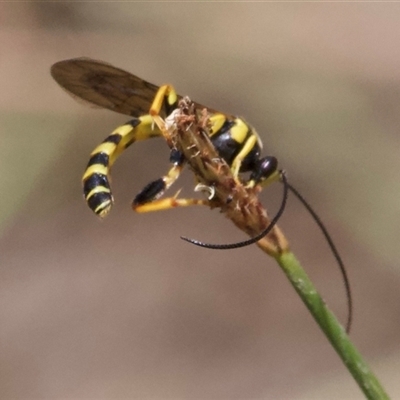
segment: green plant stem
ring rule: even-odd
[[[208,128],[208,112],[197,113],[194,105],[188,98],[184,98],[179,104],[179,113],[175,115],[175,122],[176,126],[170,135],[169,125],[161,121],[156,122],[171,148],[177,148],[183,155],[196,177],[197,181],[205,187],[212,188],[214,192],[208,203],[211,208],[218,208],[240,229],[252,237],[256,236],[271,223],[266,212],[258,198],[257,186],[252,188],[244,186],[233,175],[231,169],[219,155],[209,139],[210,135]],[[293,254],[289,251],[289,245],[282,231],[275,225],[270,233],[257,242],[258,247],[271,256],[275,258],[337,352],[369,400],[384,400],[389,398],[380,384],[351,342],[343,329],[333,314],[329,311],[321,297]]]
[[[346,366],[368,399],[373,400],[384,400],[389,398],[378,380],[355,347],[334,315],[328,308],[296,258],[291,252],[285,252],[275,256],[276,260],[307,307]]]

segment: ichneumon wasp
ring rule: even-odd
[[[60,86],[75,98],[83,100],[93,105],[108,109],[132,117],[130,121],[114,130],[91,154],[83,179],[84,196],[88,205],[96,215],[102,218],[108,214],[114,201],[109,180],[110,168],[123,151],[135,142],[155,137],[164,137],[171,149],[170,158],[171,167],[165,176],[157,179],[145,186],[133,200],[132,207],[136,212],[147,212],[192,205],[207,205],[209,201],[195,198],[186,199],[175,196],[161,199],[162,195],[178,178],[187,160],[173,145],[162,127],[164,121],[172,116],[182,98],[171,85],[157,86],[107,63],[86,58],[77,58],[58,62],[51,67],[52,76]],[[302,202],[322,231],[339,265],[343,278],[347,295],[349,313],[347,325],[349,331],[352,314],[352,302],[349,281],[342,261],[326,229],[317,215],[295,188],[288,183],[283,172],[278,169],[277,159],[272,156],[261,157],[262,143],[255,129],[242,118],[219,112],[194,102],[198,109],[206,109],[209,113],[209,137],[218,154],[229,166],[235,179],[247,188],[264,187],[280,179],[284,185],[284,196],[280,209],[270,224],[264,231],[248,240],[237,243],[222,245],[209,244],[190,239],[183,239],[200,246],[215,249],[228,249],[241,247],[257,242],[270,231],[282,214],[286,203],[288,189]],[[243,178],[241,173],[249,173],[248,178]]]

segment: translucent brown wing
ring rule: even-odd
[[[57,62],[51,68],[51,74],[55,81],[71,95],[77,99],[85,100],[91,104],[120,113],[136,117],[147,114],[157,91],[159,87],[129,73],[104,62],[94,60],[87,58],[76,58]],[[198,108],[205,108],[203,105],[197,104]],[[210,109],[211,113],[215,111]]]

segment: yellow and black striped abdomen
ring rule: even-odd
[[[113,203],[113,198],[108,177],[110,165],[110,155],[115,152],[118,145],[122,138],[121,134],[112,134],[100,145],[95,150],[91,155],[83,179],[83,187],[85,199],[92,210],[101,217],[106,216],[110,210]]]
[[[119,127],[111,134],[92,152],[86,169],[82,179],[84,196],[87,203],[94,213],[103,218],[108,214],[114,201],[111,190],[109,176],[111,167],[120,154],[135,141],[147,139],[151,137],[155,137],[161,135],[157,128],[152,129],[152,118],[147,115],[142,117],[133,119],[128,123]]]

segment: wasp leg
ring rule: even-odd
[[[136,210],[143,205],[150,203],[157,199],[161,197],[164,193],[178,178],[184,166],[185,160],[181,152],[175,149],[172,149],[170,155],[170,161],[173,165],[166,175],[152,182],[145,186],[143,190],[137,195],[133,201],[132,206],[133,209]]]
[[[134,119],[114,130],[91,154],[90,159],[82,179],[85,199],[91,209],[100,217],[105,217],[111,209],[113,202],[113,198],[110,187],[109,175],[111,167],[120,154],[135,141],[148,139],[148,138],[160,136],[161,132],[157,128],[153,129],[153,121],[150,115],[146,115]]]
[[[135,211],[140,213],[157,211],[166,210],[172,208],[179,207],[183,207],[195,205],[207,205],[208,201],[204,199],[200,199],[190,198],[191,199],[183,198],[178,198],[175,196],[168,198],[155,200],[155,201],[134,207],[133,207]],[[177,195],[180,193],[178,191]]]
[[[158,90],[155,96],[151,106],[149,112],[153,119],[153,120],[158,127],[162,133],[169,146],[172,147],[172,143],[171,139],[170,128],[162,117],[167,117],[177,108],[178,102],[178,97],[174,88],[170,85],[162,85]]]
[[[132,204],[133,210],[142,213],[169,209],[170,208],[194,205],[204,205],[208,204],[208,200],[196,199],[178,199],[179,192],[173,197],[163,199],[159,199],[164,193],[178,178],[184,166],[185,160],[182,154],[174,148],[171,151],[170,161],[174,164],[165,176],[154,181],[147,185],[135,198]]]
[[[149,112],[151,116],[160,116],[162,108],[164,105],[166,115],[168,115],[177,107],[178,97],[176,92],[172,85],[162,85],[158,90],[155,96],[151,106]]]
[[[244,159],[250,152],[253,149],[257,142],[257,138],[255,135],[251,135],[245,142],[242,148],[238,154],[235,158],[232,163],[231,170],[235,178],[237,179],[238,177],[241,166]]]
[[[225,115],[218,113],[211,115],[210,120],[211,125],[210,132],[210,136],[219,153],[230,165],[230,167],[235,179],[239,182],[239,173],[241,170],[243,162],[247,157],[255,158],[252,152],[255,152],[260,146],[258,136],[248,124],[241,118],[228,119]],[[247,159],[245,164],[249,164]],[[246,170],[249,169],[247,165]]]

